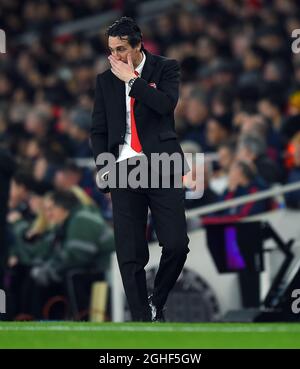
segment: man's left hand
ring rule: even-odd
[[[129,53],[127,57],[128,63],[128,64],[116,59],[114,56],[110,55],[108,58],[110,62],[112,68],[111,69],[112,73],[121,80],[125,82],[127,82],[131,79],[137,77],[134,73],[134,69],[132,61],[131,56]]]

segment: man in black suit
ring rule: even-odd
[[[182,269],[189,251],[184,208],[184,192],[182,186],[182,179],[189,169],[178,141],[174,126],[174,110],[178,99],[179,77],[179,66],[177,61],[154,55],[143,48],[141,30],[131,18],[123,17],[107,29],[108,43],[111,54],[108,58],[112,68],[97,76],[94,108],[92,118],[91,140],[98,171],[98,184],[104,193],[110,191],[113,208],[114,226],[117,256],[124,287],[133,321],[163,321],[163,306]],[[147,295],[146,277],[144,268],[149,260],[149,253],[146,235],[148,208],[150,208],[157,236],[162,249],[162,254],[154,285],[153,294],[149,299]],[[158,173],[159,186],[152,185],[135,187],[131,185],[122,188],[120,181],[124,172],[118,171],[126,165],[128,177],[137,166],[133,159],[139,159],[139,164],[143,163],[145,171],[141,173],[141,177],[148,176],[149,183]],[[175,155],[180,162],[179,166],[174,164],[168,173],[151,163],[153,153]],[[106,167],[100,156],[104,153],[113,154],[116,159],[112,166]],[[170,186],[165,186],[162,179],[166,177],[170,180]],[[117,184],[112,186],[114,173]]]

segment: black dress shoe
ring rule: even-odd
[[[149,305],[151,310],[152,320],[152,322],[165,322],[164,314],[164,310],[166,310],[162,308],[160,309],[155,306],[152,300],[152,296],[151,294],[148,298]]]

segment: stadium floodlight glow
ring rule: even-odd
[[[0,53],[6,53],[6,35],[4,30],[0,29]]]

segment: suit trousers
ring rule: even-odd
[[[152,301],[158,309],[162,308],[166,302],[169,293],[181,273],[189,251],[184,204],[184,191],[182,187],[176,188],[174,184],[174,176],[170,175],[169,178],[171,183],[169,188],[163,188],[162,175],[159,175],[159,186],[156,188],[149,186],[145,189],[141,186],[134,188],[130,185],[122,189],[119,182],[120,177],[119,170],[121,163],[127,165],[129,161],[125,160],[115,164],[116,170],[117,184],[115,188],[110,188],[113,211],[113,220],[117,257],[125,292],[127,298],[133,321],[151,321],[151,313],[148,301],[145,267],[149,260],[148,243],[146,237],[146,231],[148,215],[148,209],[150,209],[157,237],[162,250],[158,270],[156,274]],[[147,168],[149,183],[154,173],[149,164]],[[128,176],[137,165],[129,165],[127,167]]]

